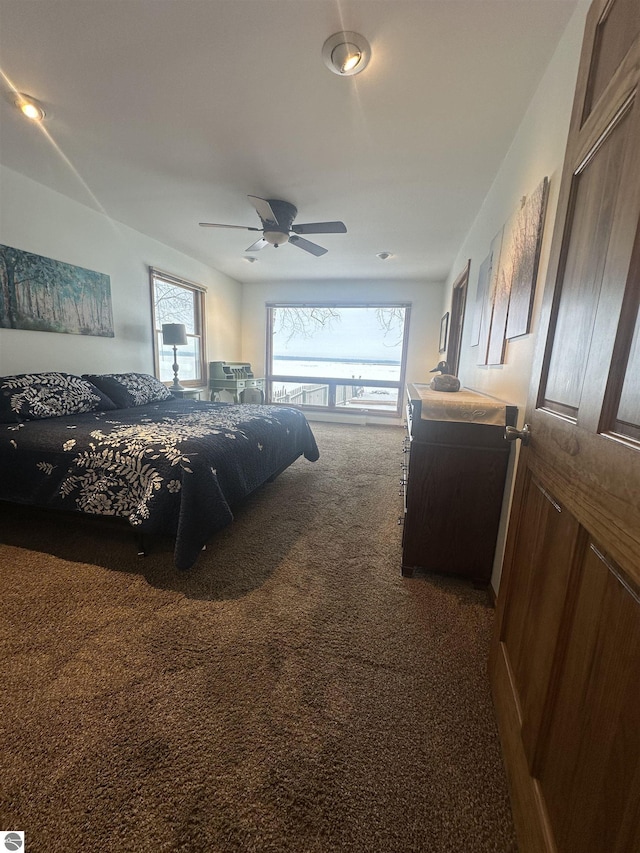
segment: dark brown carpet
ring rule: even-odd
[[[493,615],[485,594],[460,581],[429,576],[403,579],[400,572],[399,496],[401,429],[314,424],[322,457],[314,465],[302,459],[240,508],[234,524],[216,537],[191,573],[179,574],[172,569],[171,542],[161,540],[148,558],[137,558],[129,530],[116,524],[3,505],[0,538],[2,588],[1,653],[0,830],[27,830],[27,853],[89,853],[107,851],[210,853],[229,851],[312,853],[367,853],[515,851],[516,847],[486,673],[486,662]]]

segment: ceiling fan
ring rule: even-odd
[[[316,256],[324,255],[328,250],[314,243],[299,236],[303,234],[346,233],[347,230],[343,222],[337,221],[300,224],[294,225],[294,220],[297,214],[297,208],[291,203],[275,199],[265,199],[250,195],[248,197],[258,213],[262,224],[262,228],[202,222],[198,224],[204,227],[228,228],[262,232],[263,236],[246,249],[247,252],[257,251],[270,244],[276,248],[281,245],[288,242]]]

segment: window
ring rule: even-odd
[[[410,308],[409,304],[267,304],[268,339],[267,366],[268,401],[304,406],[392,415],[400,414],[402,405]]]
[[[177,348],[177,359],[180,383],[186,386],[203,385],[206,381],[206,350],[204,336],[205,320],[204,287],[157,270],[150,267],[154,337],[154,352],[155,374],[162,382],[172,382],[174,356],[173,347],[162,345],[162,323],[180,323],[185,325],[188,345]]]

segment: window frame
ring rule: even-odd
[[[273,382],[301,382],[308,381],[313,384],[328,384],[328,405],[296,404],[297,408],[318,412],[336,412],[342,414],[366,414],[384,418],[394,418],[401,417],[403,412],[410,325],[411,303],[402,301],[386,302],[363,302],[351,301],[307,301],[303,302],[283,301],[265,303],[266,313],[265,401],[272,404],[272,392]],[[399,380],[358,380],[357,385],[367,387],[389,387],[398,389],[397,405],[395,410],[385,410],[375,411],[365,405],[361,407],[355,406],[345,407],[336,405],[336,387],[351,384],[343,377],[293,376],[273,373],[273,342],[272,338],[274,309],[287,307],[304,308],[401,308],[405,310],[400,375]]]
[[[156,378],[160,378],[160,371],[158,337],[161,332],[157,322],[155,293],[155,281],[159,280],[173,286],[181,287],[191,292],[194,296],[194,333],[187,333],[187,338],[199,339],[199,356],[200,378],[191,380],[179,377],[180,384],[186,388],[198,388],[207,386],[206,318],[206,288],[199,284],[156,268],[149,265],[150,297],[151,307],[152,339],[154,366],[154,374]],[[170,386],[173,380],[162,380],[166,386]]]

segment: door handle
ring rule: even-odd
[[[522,444],[526,446],[530,443],[531,432],[529,424],[525,423],[522,430],[519,430],[512,426],[505,426],[504,438],[508,441],[514,441],[520,439],[522,440]]]

